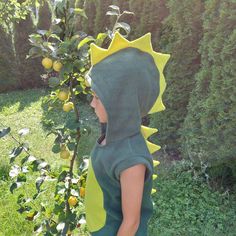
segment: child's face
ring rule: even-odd
[[[99,119],[100,122],[102,123],[106,123],[107,121],[107,114],[105,109],[101,101],[97,96],[94,91],[92,91],[93,97],[92,102],[91,100],[90,106],[94,108],[96,114]]]

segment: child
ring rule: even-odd
[[[163,109],[160,98],[164,88],[163,84],[160,84],[162,73],[157,66],[153,56],[145,50],[141,50],[134,45],[140,45],[141,42],[137,40],[130,42],[125,39],[117,32],[108,50],[100,49],[93,44],[92,48],[92,66],[86,77],[87,81],[90,85],[93,93],[93,99],[90,105],[94,108],[95,112],[98,117],[101,124],[101,135],[97,140],[90,155],[85,194],[85,205],[87,226],[92,236],[147,236],[147,228],[149,220],[153,213],[153,202],[151,196],[151,192],[153,184],[153,161],[152,156],[143,135],[141,131],[141,119],[149,113],[157,103],[159,106],[159,110]],[[163,68],[169,57],[167,56],[161,63]],[[95,50],[100,51],[96,56]]]

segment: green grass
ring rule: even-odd
[[[236,235],[236,195],[224,193],[214,192],[198,177],[195,179],[187,161],[170,162],[165,156],[160,156],[156,153],[155,159],[159,159],[161,163],[155,171],[158,175],[153,187],[157,188],[157,193],[152,195],[155,203],[154,212],[149,225],[149,236],[168,236],[177,235],[186,236],[190,235],[217,236],[225,235],[230,236]],[[23,138],[29,142],[30,152],[32,155],[46,159],[55,171],[59,170],[60,166],[69,162],[61,159],[58,154],[54,154],[51,150],[55,138],[53,134],[45,137],[48,131],[49,124],[53,121],[57,125],[61,125],[65,120],[73,118],[73,113],[67,114],[60,109],[48,111],[42,103],[43,99],[49,92],[43,89],[38,89],[34,90],[18,91],[5,94],[0,94],[0,122],[7,126],[11,127],[13,136],[17,137],[17,132],[21,129],[27,127],[30,129],[30,133]],[[8,153],[16,145],[9,135],[0,140],[0,147],[1,151],[0,160],[0,236],[28,236],[32,235],[33,223],[27,221],[17,212],[16,195],[9,192],[9,164]],[[80,159],[83,155],[88,155],[100,131],[99,124],[91,107],[85,104],[81,101],[78,105],[80,112],[81,118],[86,123],[92,127],[90,136],[82,136],[80,144],[78,163]],[[48,206],[53,205],[53,183],[48,183],[51,190],[41,197],[40,201],[47,202]],[[30,197],[34,192],[34,177],[33,175],[27,184],[28,185],[15,191],[26,192]]]
[[[66,113],[59,108],[55,110],[47,111],[46,107],[42,102],[45,96],[49,94],[49,91],[42,89],[19,91],[4,94],[0,94],[0,122],[6,127],[11,126],[11,133],[14,137],[18,137],[18,131],[23,128],[27,127],[31,130],[27,135],[22,137],[22,140],[29,142],[30,154],[38,158],[44,158],[51,166],[53,170],[58,171],[61,165],[68,165],[70,161],[60,159],[59,154],[52,153],[51,149],[54,142],[55,136],[52,134],[46,137],[47,132],[49,131],[48,126],[52,121],[58,126],[62,124],[65,120],[72,119],[74,115],[73,113]],[[9,186],[10,182],[8,174],[10,169],[8,156],[9,152],[16,144],[11,137],[8,135],[1,139],[0,140],[0,150],[1,148],[0,162],[0,235],[14,236],[17,235],[32,235],[33,226],[32,222],[25,221],[23,217],[16,211],[17,207],[18,207],[16,203],[17,199],[15,194],[12,195],[9,190]],[[76,169],[79,164],[82,156],[89,154],[97,136],[99,135],[100,128],[97,120],[93,113],[93,109],[79,101],[78,105],[80,112],[81,119],[92,127],[90,136],[86,135],[81,137],[79,145],[80,149],[79,150]],[[18,189],[17,192],[27,192],[28,196],[32,196],[35,192],[35,184],[34,182],[36,177],[32,176],[31,180],[27,182],[25,189]],[[54,188],[52,184],[44,198],[44,200],[51,199],[53,199]],[[49,200],[48,203],[53,205],[53,201]],[[24,156],[24,154],[20,154],[19,159]],[[61,103],[57,104],[61,107]]]
[[[236,235],[236,195],[210,190],[207,184],[199,177],[195,177],[187,161],[183,161],[174,162],[170,165],[161,160],[160,168],[165,166],[159,175],[158,181],[156,181],[154,186],[157,188],[158,192],[154,197],[155,207],[154,214],[151,220],[149,235],[154,235],[173,236],[171,235],[192,236],[231,236]]]

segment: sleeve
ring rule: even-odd
[[[116,179],[116,180],[120,181],[120,175],[122,171],[126,169],[136,165],[139,164],[143,164],[146,166],[145,179],[145,183],[150,180],[151,177],[152,179],[153,171],[153,163],[152,159],[147,157],[141,156],[133,156],[135,157],[131,157],[125,158],[115,164],[114,169],[114,175]]]

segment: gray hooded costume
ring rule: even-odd
[[[120,173],[124,170],[132,166],[139,164],[145,164],[146,170],[144,188],[142,202],[140,224],[135,236],[146,236],[148,222],[153,212],[153,203],[151,193],[153,182],[152,178],[153,172],[153,159],[148,149],[144,139],[140,131],[142,117],[148,114],[148,112],[154,104],[159,94],[159,72],[151,55],[136,48],[129,47],[118,51],[104,59],[92,67],[89,73],[91,80],[91,88],[98,96],[105,108],[108,116],[108,120],[106,124],[101,124],[104,132],[97,140],[90,155],[88,173],[86,182],[85,201],[86,219],[89,230],[92,236],[116,236],[123,217],[122,213],[121,196]],[[106,139],[106,144],[101,146],[101,142],[105,135]]]

